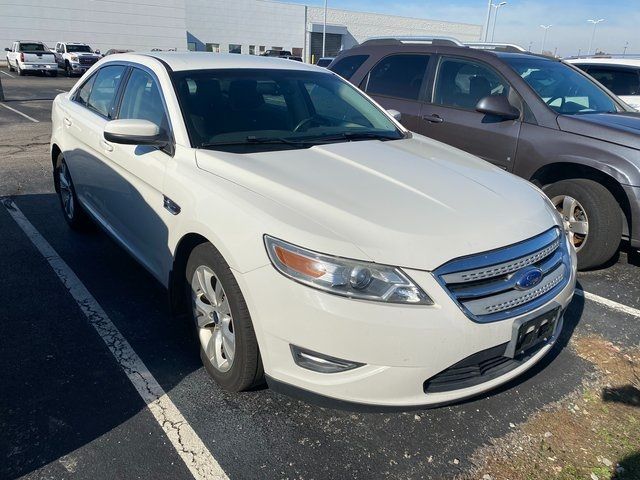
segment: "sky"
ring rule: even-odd
[[[499,9],[494,41],[499,42],[515,43],[539,53],[544,33],[541,24],[551,24],[544,49],[553,52],[556,47],[559,55],[564,56],[586,53],[592,33],[593,27],[587,20],[605,18],[604,22],[597,25],[594,47],[608,53],[621,53],[628,41],[627,53],[640,54],[640,0],[566,0],[562,1],[548,0],[508,0],[507,5]],[[328,0],[329,8],[355,10],[466,23],[485,24],[488,0]],[[305,3],[309,5],[322,6],[325,0],[292,1],[290,3]]]

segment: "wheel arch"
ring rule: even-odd
[[[176,246],[171,270],[169,276],[169,283],[168,287],[171,311],[174,315],[178,316],[186,314],[188,310],[183,288],[185,279],[181,277],[185,271],[189,257],[194,248],[204,243],[214,243],[200,233],[190,232],[181,237]]]
[[[628,236],[632,228],[632,217],[631,208],[628,197],[618,180],[608,173],[591,166],[583,164],[571,162],[555,162],[544,166],[540,168],[531,176],[530,181],[536,185],[542,188],[552,183],[563,180],[576,179],[580,178],[593,180],[603,185],[613,196],[620,207],[622,213],[623,225],[623,235]]]
[[[57,161],[58,157],[62,152],[60,148],[57,144],[53,143],[51,147],[51,152],[52,172],[54,173],[57,166]],[[54,184],[56,192],[60,189],[54,175]]]

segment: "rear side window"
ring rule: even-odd
[[[80,87],[75,96],[75,101],[80,104],[86,106],[90,95],[93,84],[96,78],[96,74],[94,74]]]
[[[438,69],[433,102],[437,104],[470,110],[474,110],[479,100],[487,96],[509,96],[510,87],[497,73],[487,66],[470,60],[447,58],[443,58]]]
[[[127,82],[120,108],[118,118],[123,119],[142,119],[150,121],[157,125],[164,130],[168,130],[168,123],[161,94],[158,85],[152,76],[146,72],[137,68],[134,68]]]
[[[339,75],[345,79],[350,79],[356,72],[360,67],[369,57],[368,55],[352,55],[354,56],[349,56],[338,61],[329,69]]]
[[[401,54],[403,55],[392,55],[381,60],[371,71],[365,80],[364,87],[365,91],[370,94],[415,100],[419,98],[420,92],[427,68],[430,56],[426,55]]]
[[[620,69],[612,67],[608,67],[588,66],[588,73],[600,83],[617,95],[621,96],[632,95],[640,95],[640,76],[639,71],[631,69]]]
[[[102,67],[97,74],[94,82],[87,102],[87,106],[99,114],[110,119],[110,111],[123,74],[125,70],[125,66],[115,65]]]

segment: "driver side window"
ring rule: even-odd
[[[446,106],[468,110],[474,110],[479,100],[487,96],[509,96],[510,86],[494,71],[487,66],[476,62],[463,59],[444,57],[440,62],[437,75],[433,98],[433,103]]]

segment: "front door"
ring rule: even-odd
[[[415,131],[466,151],[490,162],[506,170],[512,171],[522,120],[508,120],[476,112],[475,107],[479,100],[489,95],[505,95],[514,106],[522,111],[522,104],[517,94],[503,78],[491,67],[483,63],[459,57],[443,57],[439,60],[431,102],[422,104],[419,123]]]

